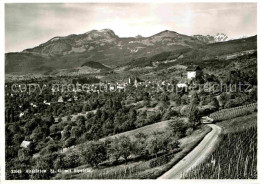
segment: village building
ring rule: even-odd
[[[61,95],[58,99],[59,104],[60,103],[63,103],[64,101],[62,96]]]
[[[177,87],[180,88],[186,88],[190,86],[192,84],[194,84],[194,80],[195,80],[202,76],[203,73],[201,69],[198,65],[191,65],[186,68],[186,74],[181,73],[180,76],[181,77],[178,83],[177,82]]]
[[[23,141],[20,146],[20,147],[24,148],[28,148],[30,146],[31,142],[32,141]]]
[[[130,85],[135,85],[136,86],[142,82],[144,82],[142,80],[137,77],[129,77],[128,82]]]
[[[20,117],[24,116],[24,112],[22,112],[19,114],[19,118]]]
[[[201,68],[197,65],[191,65],[193,66],[188,66],[186,70],[187,72],[187,80],[192,80],[197,78],[201,76],[202,76],[202,72]]]
[[[177,83],[177,87],[180,88],[187,88],[188,87],[187,83],[188,83],[186,79],[182,79]]]

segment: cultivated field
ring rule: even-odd
[[[251,113],[255,111],[256,111],[257,107],[257,103],[251,103],[253,104],[243,105],[245,106],[240,106],[233,108],[225,109],[212,113],[209,117],[213,119],[215,121],[220,121],[228,119],[231,119],[240,116],[246,115]]]
[[[208,158],[206,162],[197,167],[187,174],[184,178],[189,179],[246,179],[257,179],[257,139],[256,114],[253,115],[245,116],[241,118],[235,118],[238,122],[237,125],[240,126],[243,124],[248,124],[244,126],[243,125],[243,129],[235,129],[230,126],[226,125],[226,134],[223,135],[223,138],[218,147],[216,151]],[[235,126],[234,125],[235,121],[231,121],[231,125]],[[254,124],[256,126],[250,126]]]

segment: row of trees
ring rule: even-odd
[[[98,167],[103,162],[108,161],[112,164],[118,164],[118,162],[123,161],[127,164],[130,158],[133,159],[137,159],[137,158],[146,160],[153,157],[156,157],[160,154],[165,154],[175,149],[179,146],[178,138],[171,133],[155,132],[152,136],[148,136],[142,133],[137,134],[132,138],[124,135],[103,141],[92,141],[88,143],[81,146],[80,153],[71,153],[76,155],[81,154],[78,158],[77,164],[73,163],[66,165],[64,161],[68,155],[60,156],[55,160],[56,168],[71,168],[80,165],[84,164],[88,164],[94,167]]]
[[[178,137],[168,130],[167,133],[159,132],[154,132],[154,134],[149,136],[142,133],[140,133],[132,137],[122,135],[122,136],[104,140],[92,141],[88,142],[87,144],[81,145],[78,152],[72,152],[64,154],[58,153],[52,150],[39,157],[33,158],[30,154],[29,148],[20,150],[17,157],[12,159],[12,161],[7,163],[7,177],[10,177],[14,179],[50,179],[59,170],[74,168],[84,164],[88,164],[92,167],[100,168],[104,164],[108,164],[115,165],[123,163],[127,164],[131,158],[131,160],[148,160],[156,157],[160,155],[164,155],[169,153],[175,149],[179,148]],[[27,169],[43,169],[47,171],[46,173],[29,174],[24,172]],[[10,171],[18,166],[22,170],[22,174],[11,174]],[[56,172],[51,172],[52,169]]]

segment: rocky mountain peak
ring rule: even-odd
[[[221,42],[228,41],[229,39],[227,35],[223,33],[218,33],[214,35],[193,35],[193,37],[194,37],[201,41],[205,43],[212,43]]]

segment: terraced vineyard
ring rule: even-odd
[[[220,121],[228,119],[231,119],[240,116],[246,115],[251,113],[257,110],[257,103],[252,103],[247,105],[235,107],[233,108],[225,109],[212,113],[209,117],[213,119],[215,121]]]
[[[206,160],[206,162],[200,165],[193,170],[188,173],[184,178],[189,179],[257,179],[257,127],[255,126],[240,132],[225,134],[217,150],[213,153],[211,157]]]

